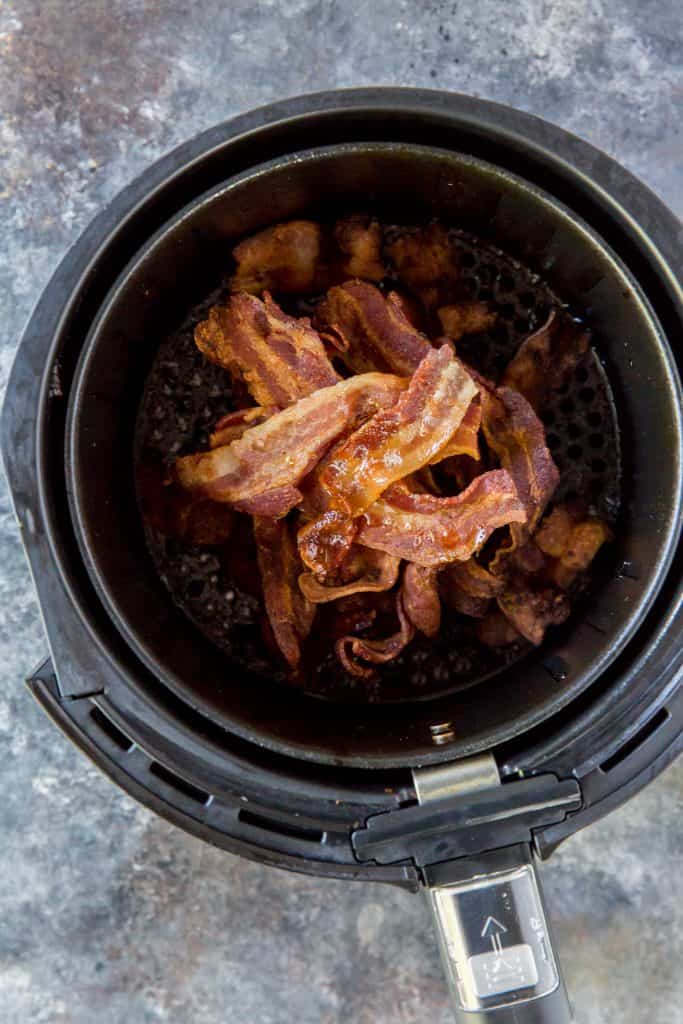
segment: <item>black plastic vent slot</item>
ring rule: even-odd
[[[90,712],[90,717],[98,727],[109,739],[112,742],[124,752],[130,751],[134,745],[133,741],[128,738],[114,723],[111,719],[107,716],[97,707],[93,707]]]
[[[208,802],[210,795],[184,780],[157,762],[152,762],[149,767],[149,772],[177,791],[199,804],[204,805]]]
[[[631,739],[600,765],[600,769],[606,774],[621,764],[650,738],[654,735],[656,731],[670,719],[670,714],[666,708],[662,708],[654,715],[648,721]]]
[[[274,834],[321,844],[325,838],[325,832],[318,830],[294,825],[263,817],[241,808],[238,815],[239,821]]]

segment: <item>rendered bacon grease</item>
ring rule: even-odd
[[[195,330],[195,343],[206,358],[224,369],[239,406],[215,423],[208,449],[177,458],[170,476],[149,485],[142,512],[151,525],[194,541],[230,546],[234,524],[252,522],[267,638],[294,676],[305,671],[308,641],[320,606],[336,606],[347,631],[329,638],[344,669],[361,680],[373,678],[381,665],[395,659],[418,632],[433,639],[440,631],[442,604],[469,618],[480,642],[497,647],[523,639],[540,645],[547,628],[566,620],[574,587],[611,531],[578,504],[552,504],[560,476],[547,445],[540,415],[550,390],[559,387],[589,349],[588,332],[558,309],[521,346],[497,382],[482,377],[458,356],[458,341],[467,335],[470,353],[477,334],[496,324],[496,309],[467,297],[462,287],[458,253],[450,233],[438,222],[385,239],[385,228],[373,217],[352,215],[329,225],[301,219],[269,227],[241,242],[233,251],[235,265],[227,296]],[[292,316],[292,295],[305,299],[312,316]]]

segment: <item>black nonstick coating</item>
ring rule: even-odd
[[[410,145],[363,144],[339,146],[283,158],[231,181],[194,202],[170,222],[128,267],[113,289],[85,343],[70,407],[67,454],[72,517],[91,576],[117,627],[161,683],[227,729],[276,749],[330,762],[384,766],[434,760],[434,727],[449,723],[452,739],[437,754],[449,758],[493,746],[544,720],[582,691],[616,656],[649,607],[669,561],[672,542],[677,532],[680,489],[680,437],[678,385],[667,344],[634,280],[595,235],[551,197],[498,168],[464,155]],[[326,212],[360,204],[396,222],[417,222],[437,216],[520,260],[575,310],[584,312],[595,333],[619,414],[622,449],[622,506],[612,572],[599,582],[578,613],[539,650],[530,653],[490,680],[457,693],[417,702],[372,706],[342,706],[295,692],[230,664],[172,603],[148,553],[135,502],[132,467],[134,424],[145,377],[161,342],[219,282],[231,244],[239,237],[275,220],[306,212]]]

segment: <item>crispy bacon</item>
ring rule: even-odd
[[[512,523],[510,527],[510,541],[500,548],[494,560],[494,567],[499,567],[502,559],[517,547],[521,546],[534,531],[559,481],[559,472],[546,445],[543,425],[523,396],[504,386],[493,391],[482,387],[482,426],[488,446],[497,457],[502,467],[509,472],[526,513],[526,521]]]
[[[230,503],[240,510],[268,516],[284,515],[302,499],[297,484],[311,470],[335,439],[378,410],[393,405],[407,385],[401,379],[391,375],[368,374],[351,378],[320,390],[246,431],[242,437],[228,445],[203,453],[178,458],[175,465],[176,478],[184,488],[196,491],[214,500]]]
[[[345,258],[343,262],[343,271],[348,276],[381,282],[386,272],[381,256],[383,234],[381,226],[376,219],[357,214],[337,220],[334,230],[334,239]]]
[[[368,679],[374,678],[375,672],[371,666],[388,662],[398,656],[414,637],[415,629],[409,620],[404,609],[402,592],[400,590],[396,599],[396,610],[399,621],[399,631],[383,639],[368,639],[351,636],[345,636],[336,642],[335,649],[338,657],[349,673],[359,678]]]
[[[533,589],[523,582],[509,582],[505,589],[497,598],[498,606],[513,627],[524,637],[536,646],[542,643],[547,626],[562,624],[570,614],[570,606],[564,594],[554,588]]]
[[[314,604],[325,603],[357,593],[370,592],[382,592],[390,589],[397,581],[401,559],[357,545],[352,547],[339,569],[337,582],[327,583],[319,580],[310,572],[302,573],[299,578],[299,586],[305,597]]]
[[[445,228],[436,222],[413,233],[402,235],[387,247],[387,251],[401,281],[420,297],[427,308],[441,306],[452,301],[459,277],[459,263],[457,251]]]
[[[241,437],[249,428],[265,421],[278,410],[277,406],[259,406],[236,410],[225,415],[217,422],[209,440],[209,445],[212,449],[224,446]]]
[[[521,639],[520,634],[500,610],[497,608],[486,613],[477,626],[476,632],[478,640],[486,646],[496,648],[508,645]]]
[[[566,505],[558,505],[552,511],[541,523],[535,535],[534,539],[537,546],[541,551],[552,558],[560,558],[563,554],[568,545],[573,528],[575,524],[575,519]]]
[[[257,294],[264,290],[287,293],[296,292],[309,292],[315,289],[322,239],[322,232],[319,224],[306,220],[295,220],[267,228],[245,239],[233,249],[233,255],[237,263],[237,269],[230,282],[231,291],[242,291]]]
[[[438,310],[438,315],[444,334],[453,341],[458,341],[463,335],[480,333],[490,329],[495,324],[497,316],[484,302],[474,301],[462,301],[455,304],[442,307]]]
[[[579,573],[587,569],[602,546],[613,538],[612,532],[605,522],[597,519],[587,519],[574,526],[570,534],[565,547],[552,571],[552,577],[555,583],[562,589],[566,589],[572,584]]]
[[[477,619],[482,619],[489,613],[492,603],[490,599],[472,597],[461,590],[449,580],[441,578],[440,583],[440,595],[447,606],[467,617]]]
[[[455,562],[450,565],[444,570],[443,577],[454,584],[461,591],[471,597],[486,600],[496,597],[504,588],[505,584],[504,580],[490,572],[473,558],[469,558],[465,561]]]
[[[521,393],[535,410],[540,410],[551,390],[559,387],[589,349],[590,332],[567,316],[552,311],[544,324],[521,344],[503,375],[502,384]]]
[[[594,517],[586,517],[582,510],[574,505],[558,505],[542,522],[533,539],[536,549],[545,559],[542,573],[561,589],[567,589],[574,581],[579,573],[588,568],[602,545],[612,539],[612,532],[605,522]]]
[[[403,577],[402,590],[403,605],[406,616],[415,628],[430,638],[438,634],[441,621],[441,608],[438,585],[438,569],[434,567],[425,567],[409,562],[405,568]]]
[[[418,298],[403,292],[392,290],[386,296],[388,302],[415,328],[419,331],[424,332],[426,324],[425,323],[426,318],[424,309]],[[437,340],[432,343],[434,347],[440,347]]]
[[[476,389],[471,379],[449,349],[430,350],[415,372],[407,389],[392,408],[382,410],[369,420],[340,445],[320,475],[319,486],[328,494],[327,511],[299,532],[301,558],[314,573],[322,576],[335,566],[348,548],[349,522],[363,513],[390,484],[429,463],[437,452],[442,449],[458,427]]]
[[[231,291],[258,294],[265,290],[277,293],[307,293],[318,292],[349,277],[357,277],[380,282],[386,274],[381,255],[383,235],[381,226],[377,220],[363,215],[354,214],[337,221],[333,229],[308,220],[289,221],[262,230],[242,241],[232,251],[238,267],[230,282]]]
[[[265,607],[275,640],[288,665],[295,670],[301,661],[301,644],[309,634],[315,614],[315,605],[309,602],[299,589],[298,578],[301,566],[290,524],[284,521],[256,516],[254,520],[254,533],[257,551],[257,559],[262,581]]]
[[[389,485],[430,462],[433,456],[442,449],[458,428],[477,389],[468,374],[448,349],[430,350],[414,374],[407,389],[393,407],[382,410],[360,427],[344,443],[333,461],[327,466],[324,481],[336,499],[337,507],[355,515],[361,514]]]
[[[245,293],[232,295],[226,306],[213,306],[207,319],[195,328],[195,341],[199,349],[209,360],[222,366],[245,381],[255,401],[262,406],[274,405],[283,408],[319,389],[336,383],[339,378],[328,358],[321,340],[306,318],[293,318],[284,313],[266,292],[263,300]]]
[[[482,546],[493,531],[507,524],[524,522],[526,515],[510,476],[505,470],[494,470],[477,477],[467,489],[457,496],[445,498],[427,494],[412,494],[401,488],[393,487],[364,513],[357,536],[358,542],[425,566],[436,566],[467,559]]]
[[[343,360],[355,372],[361,373],[373,370],[392,372],[407,376],[412,374],[431,347],[427,338],[413,326],[405,314],[399,300],[391,295],[387,298],[374,286],[360,280],[352,280],[330,290],[316,309],[315,324],[320,331],[336,345]]]
[[[480,452],[478,438],[482,417],[482,408],[480,398],[477,394],[470,404],[459,427],[444,448],[439,452],[434,461],[439,463],[448,458],[459,456],[466,456],[478,462],[480,458]]]

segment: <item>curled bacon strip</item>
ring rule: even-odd
[[[497,317],[485,303],[477,301],[463,301],[452,305],[441,307],[438,311],[438,315],[444,334],[453,341],[458,341],[464,334],[476,334],[488,330],[495,324]]]
[[[336,653],[343,665],[351,675],[365,679],[372,679],[376,675],[371,666],[388,662],[398,656],[414,637],[415,629],[406,614],[403,604],[403,596],[400,590],[396,600],[396,610],[400,626],[397,632],[383,639],[367,639],[351,636],[345,636],[338,640],[335,646]]]
[[[335,584],[327,584],[319,580],[310,571],[299,576],[299,587],[306,598],[314,604],[324,603],[354,594],[366,592],[382,592],[390,589],[397,581],[401,560],[385,553],[354,545],[345,559],[338,574],[339,582]]]
[[[419,296],[427,307],[439,306],[451,301],[460,275],[457,252],[445,228],[436,222],[411,234],[404,234],[388,246],[387,250],[400,279]]]
[[[207,319],[195,328],[195,342],[202,353],[211,361],[227,369],[245,381],[254,399],[259,405],[283,408],[321,388],[335,384],[339,379],[328,358],[319,336],[312,328],[308,319],[289,317],[266,292],[263,300],[243,292],[232,296],[226,306],[213,306]]]
[[[460,425],[451,439],[435,458],[434,463],[443,461],[444,459],[463,455],[468,456],[476,461],[480,460],[480,452],[478,438],[482,417],[482,408],[480,398],[477,394],[470,404]]]
[[[543,425],[523,396],[506,387],[490,391],[482,387],[482,425],[487,444],[498,458],[503,468],[509,472],[526,513],[526,521],[511,524],[511,541],[500,549],[493,564],[497,568],[502,558],[524,542],[535,529],[559,481],[559,472],[546,445]]]
[[[307,220],[296,220],[269,227],[245,239],[233,249],[233,255],[238,265],[230,284],[231,290],[258,293],[265,289],[277,292],[308,292],[314,290],[320,255],[322,236],[320,225]]]
[[[362,518],[357,537],[359,543],[381,550],[424,566],[436,566],[467,559],[482,546],[493,531],[507,524],[525,522],[526,514],[509,473],[504,470],[494,470],[477,477],[467,489],[457,496],[445,498],[427,494],[412,494],[402,488],[394,487],[368,509]]]
[[[289,666],[295,670],[301,661],[301,643],[309,634],[315,614],[315,608],[300,591],[298,584],[300,562],[289,524],[284,521],[255,516],[254,521],[254,535],[256,543],[258,564],[261,575],[265,607],[276,642]]]
[[[270,418],[265,422],[246,431],[242,437],[228,445],[207,452],[180,458],[175,463],[176,478],[184,488],[197,491],[214,500],[230,503],[241,511],[273,516],[283,515],[302,499],[297,485],[315,465],[335,439],[376,411],[393,405],[406,386],[405,382],[391,375],[367,374],[342,381],[331,387],[323,388]]]
[[[438,634],[441,622],[441,606],[438,585],[438,569],[434,567],[426,567],[408,562],[404,571],[402,590],[402,597],[405,614],[415,628],[430,638]]]
[[[239,439],[249,428],[265,421],[278,411],[277,406],[257,406],[231,412],[222,417],[216,424],[213,432],[210,436],[209,443],[211,449],[216,448],[229,444],[233,441]]]
[[[338,348],[342,359],[352,370],[361,373],[373,370],[386,371],[408,376],[412,374],[432,346],[426,337],[413,326],[405,314],[399,300],[391,295],[387,298],[374,286],[363,281],[354,280],[330,289],[316,310],[315,324]]]
[[[566,377],[576,366],[589,347],[590,333],[570,318],[553,311],[544,324],[521,344],[505,371],[502,384],[521,393],[536,411],[541,408],[550,391],[561,386]]]
[[[429,351],[415,372],[407,389],[393,407],[380,411],[338,446],[334,456],[321,472],[319,484],[328,494],[327,512],[299,532],[301,558],[312,571],[321,576],[336,566],[347,548],[345,538],[339,543],[343,531],[350,532],[349,521],[362,514],[389,485],[430,462],[436,453],[442,449],[457,429],[476,391],[476,386],[448,348]]]

